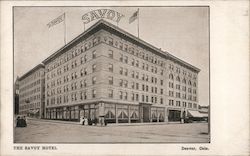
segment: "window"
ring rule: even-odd
[[[120,42],[119,47],[122,51],[123,48],[123,44],[124,43]]]
[[[134,82],[132,82],[131,87],[133,90],[134,88]]]
[[[196,83],[194,81],[193,86],[196,87]]]
[[[109,45],[113,45],[113,38],[109,37]]]
[[[163,89],[161,89],[161,94],[163,94]]]
[[[134,72],[133,70],[131,74],[132,78],[134,78]]]
[[[180,79],[178,75],[176,78],[176,81],[180,82]]]
[[[92,90],[92,98],[96,98],[96,90]]]
[[[192,108],[192,103],[188,103],[188,107],[191,108]]]
[[[160,84],[163,85],[163,80],[161,80]]]
[[[132,93],[131,100],[134,101],[135,99],[135,97],[134,93]]]
[[[143,94],[142,96],[142,100],[144,103],[145,99],[145,96]]]
[[[84,46],[81,46],[81,53],[85,52],[84,51]]]
[[[92,54],[92,58],[95,59],[96,57],[96,51],[93,51]]]
[[[157,67],[155,67],[155,73],[157,73],[158,69],[157,71]]]
[[[191,81],[189,79],[188,84],[191,85],[192,85]]]
[[[93,85],[96,84],[96,77],[92,77],[92,83]]]
[[[124,87],[127,88],[128,86],[128,81],[126,79],[124,82]]]
[[[163,98],[160,98],[160,104],[163,104]]]
[[[87,97],[87,94],[85,90],[84,94],[84,98],[86,101]]]
[[[173,74],[170,74],[169,77],[169,79],[173,80]]]
[[[186,84],[186,80],[185,77],[182,81],[182,83]]]
[[[169,100],[169,105],[172,106],[174,105],[174,100]]]
[[[127,76],[128,74],[128,69],[125,69],[124,75]]]
[[[180,98],[180,93],[178,92],[176,92],[176,97],[179,98]]]
[[[197,108],[197,104],[194,103],[193,106],[195,108]]]
[[[182,102],[183,107],[186,107],[186,102]]]
[[[139,79],[139,72],[136,72],[136,79]]]
[[[122,75],[123,73],[123,68],[121,66],[120,69],[119,73]]]
[[[139,83],[136,83],[136,89],[139,90]]]
[[[113,77],[109,76],[108,79],[110,85],[113,85]]]
[[[123,62],[123,54],[120,54],[120,62]]]
[[[108,94],[109,98],[113,98],[113,90],[109,89],[108,92]]]
[[[169,87],[172,88],[173,88],[173,83],[171,82],[169,82]]]
[[[127,65],[128,61],[128,56],[125,56],[124,59],[124,61]]]
[[[133,66],[134,66],[135,60],[133,58],[131,63],[132,65]]]
[[[196,89],[193,89],[193,93],[196,94]]]
[[[111,50],[108,51],[108,56],[109,58],[113,58],[113,51]]]
[[[162,69],[160,74],[163,75],[163,71]]]
[[[186,94],[182,94],[182,98],[185,99],[186,99]]]
[[[142,63],[142,68],[144,71],[145,67],[145,63]]]
[[[128,97],[128,93],[126,91],[124,94],[124,98],[126,101]]]
[[[136,101],[139,101],[139,94],[136,94]]]
[[[176,89],[179,90],[180,90],[180,85],[176,84]]]
[[[93,64],[92,67],[92,71],[95,72],[96,70],[96,64]]]
[[[176,101],[176,106],[180,107],[180,101]]]
[[[84,68],[84,75],[87,75],[87,68]]]
[[[119,98],[122,99],[123,97],[121,90],[120,92],[119,90]]]
[[[108,67],[109,71],[112,72],[113,72],[113,64],[109,64]]]
[[[184,91],[186,91],[186,86],[183,86],[182,89]]]
[[[87,87],[87,83],[85,79],[83,82],[84,83],[84,87]]]
[[[94,38],[93,41],[94,46],[95,45],[99,42],[100,38],[99,36],[98,38]]]
[[[128,45],[125,44],[124,46],[124,50],[127,51],[128,49]]]
[[[136,67],[139,67],[139,62],[140,61],[136,60]]]
[[[119,81],[119,85],[121,88],[123,84],[123,80],[121,78]]]
[[[87,57],[88,56],[84,55],[84,62],[87,62]]]

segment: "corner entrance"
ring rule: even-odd
[[[151,104],[140,103],[139,105],[140,115],[140,121],[143,122],[150,122],[151,120]]]
[[[169,121],[180,121],[181,119],[181,111],[177,110],[169,110],[168,122]]]

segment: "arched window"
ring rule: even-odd
[[[189,80],[188,84],[191,85],[192,85],[191,81]]]
[[[176,81],[180,82],[180,77],[178,75],[176,78]]]
[[[186,80],[185,78],[181,81],[185,84],[186,84]]]
[[[173,80],[173,74],[170,74],[169,76],[170,77],[168,78]]]
[[[196,87],[196,83],[194,81],[193,86]]]

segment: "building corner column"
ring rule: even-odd
[[[130,105],[128,105],[128,123],[131,123],[130,112]]]

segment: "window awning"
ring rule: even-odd
[[[35,110],[32,112],[35,114],[39,112],[39,109]]]
[[[204,117],[206,117],[198,111],[188,110],[188,116],[191,117],[201,117],[199,118]]]
[[[37,110],[29,110],[30,115],[31,114],[35,114],[39,112],[39,109],[35,109]]]

